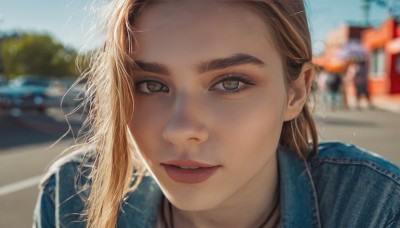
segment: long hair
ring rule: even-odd
[[[148,1],[144,0],[116,0],[111,3],[106,21],[106,40],[104,46],[93,56],[90,70],[83,76],[87,78],[88,98],[90,108],[88,117],[85,123],[90,133],[86,142],[97,146],[94,152],[94,161],[89,179],[90,185],[90,193],[86,204],[85,215],[88,227],[104,228],[105,227],[116,227],[117,215],[121,201],[126,193],[133,191],[136,185],[132,187],[132,183],[135,178],[140,178],[134,182],[138,184],[145,168],[139,161],[134,140],[129,130],[128,126],[134,110],[134,101],[130,77],[130,66],[135,63],[132,60],[133,50],[135,46],[134,27],[135,17]],[[284,64],[285,80],[287,86],[298,77],[304,64],[311,61],[311,44],[309,30],[302,0],[266,0],[264,1],[243,1],[244,4],[248,4],[261,14],[275,35],[275,43],[281,52]],[[309,108],[305,105],[300,115],[294,120],[284,123],[281,135],[280,145],[290,148],[301,157],[307,157],[310,151],[309,138],[313,141],[312,147],[316,152],[317,135],[314,123]]]
[[[105,44],[92,58],[89,71],[83,76],[87,78],[87,99],[89,107],[88,117],[84,123],[84,127],[89,128],[87,143],[96,145],[94,153],[94,160],[91,173],[89,177],[90,191],[86,204],[85,216],[87,220],[87,227],[115,227],[119,207],[122,197],[136,186],[130,186],[134,178],[139,178],[144,169],[135,154],[135,144],[127,125],[133,113],[134,104],[129,67],[133,63],[131,59],[134,41],[133,32],[131,25],[131,15],[135,15],[135,5],[137,9],[141,1],[119,0],[110,3],[105,25],[107,31]],[[134,169],[139,174],[133,177]]]
[[[303,0],[289,0],[285,1],[275,0],[267,0],[263,1],[248,2],[251,7],[263,17],[272,35],[273,42],[276,46],[277,50],[279,50],[284,63],[283,66],[286,88],[289,92],[292,81],[293,82],[297,80],[303,67],[306,63],[311,64],[312,54],[311,38]],[[311,113],[310,103],[306,103],[298,117],[290,121],[284,122],[279,143],[281,146],[289,148],[298,154],[298,156],[304,158],[308,157],[310,151],[317,152],[318,135],[314,120]],[[315,73],[313,68],[313,74]]]

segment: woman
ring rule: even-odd
[[[280,227],[395,227],[399,225],[399,201],[400,172],[394,165],[351,146],[338,143],[324,143],[317,146],[317,133],[306,102],[314,75],[309,31],[303,1],[143,1],[122,0],[114,2],[108,22],[108,35],[104,48],[100,50],[89,76],[88,87],[92,107],[88,123],[92,128],[87,145],[56,163],[43,181],[35,214],[36,227]]]

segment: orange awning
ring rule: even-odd
[[[339,59],[332,56],[324,55],[320,56],[317,56],[313,57],[313,63],[318,66],[324,68],[324,70],[328,71],[329,72],[341,72],[345,70],[347,66],[347,62],[344,60]]]

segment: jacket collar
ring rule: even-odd
[[[311,175],[311,171],[307,161],[298,157],[294,152],[287,149],[279,148],[278,151],[278,158],[280,183],[281,223],[282,227],[321,227],[318,205],[318,202],[314,183]]]

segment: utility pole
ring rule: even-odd
[[[392,17],[397,18],[395,19],[400,20],[400,0],[362,0],[362,2],[361,6],[364,16],[364,24],[368,26],[370,25],[370,11],[372,3],[374,3],[378,6],[384,8],[388,11],[388,14]]]
[[[3,61],[2,54],[3,56],[2,51],[2,44],[3,34],[1,34],[1,29],[0,31],[0,76],[3,72],[4,73]],[[1,13],[0,16],[0,24],[4,21],[4,17]]]
[[[362,2],[361,7],[363,12],[364,18],[364,25],[366,26],[370,26],[370,14],[371,4],[373,0],[362,0]]]

